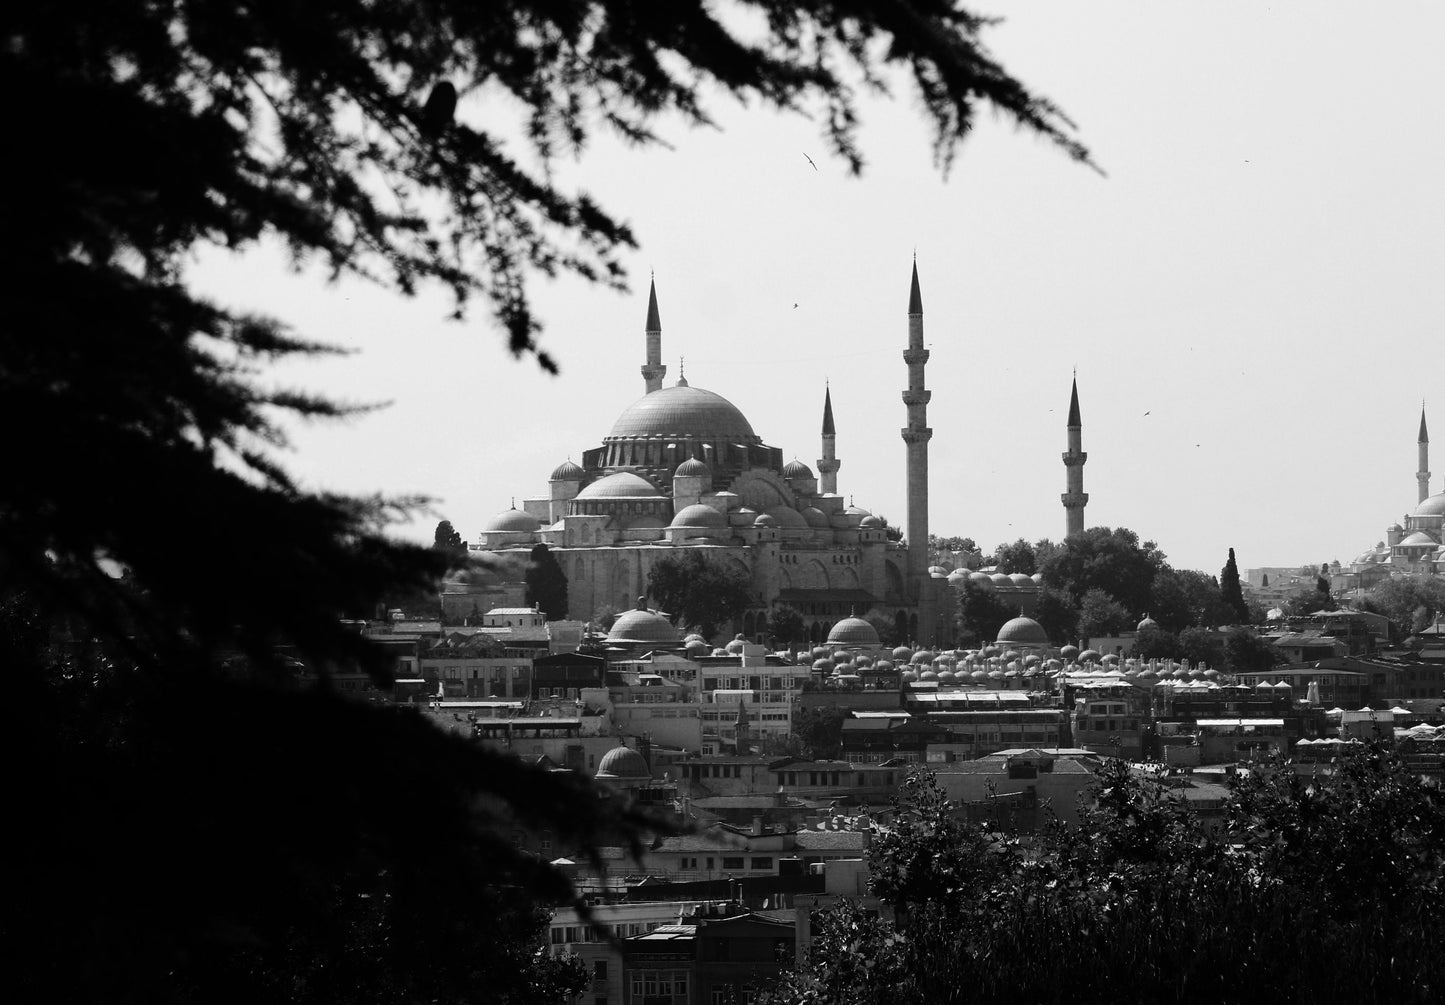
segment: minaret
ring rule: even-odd
[[[916,582],[926,578],[929,564],[928,525],[928,445],[933,431],[927,426],[926,409],[932,393],[925,389],[925,366],[931,354],[923,344],[923,312],[915,257],[912,273],[908,312],[909,345],[902,355],[908,369],[908,389],[901,394],[907,410],[907,427],[901,431],[906,447],[907,537],[909,544],[908,566],[911,578]]]
[[[645,330],[646,344],[646,363],[642,366],[640,371],[645,380],[646,394],[662,389],[662,381],[667,369],[661,362],[661,327],[655,289],[655,279],[650,282],[649,303]]]
[[[1060,497],[1066,512],[1066,537],[1081,533],[1085,526],[1084,510],[1089,497],[1083,490],[1083,467],[1087,460],[1087,454],[1081,450],[1081,420],[1077,388],[1077,380],[1075,375],[1071,395],[1071,401],[1067,423],[1067,440],[1068,450],[1062,456],[1067,471],[1066,484],[1067,491]]]
[[[836,459],[836,436],[831,402],[830,389],[825,386],[825,399],[822,423],[821,446],[823,456],[816,461],[820,478],[820,491],[825,494],[837,494],[837,482],[836,475],[842,463]]]
[[[1418,493],[1417,503],[1423,502],[1429,495],[1429,481],[1431,473],[1428,469],[1428,435],[1423,402],[1418,438],[1418,469],[1417,473]]]

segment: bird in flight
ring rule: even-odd
[[[1146,416],[1150,415],[1152,410],[1151,410],[1144,412],[1144,416]]]
[[[805,158],[815,171],[819,170],[818,169],[816,164],[810,156],[805,153],[804,154]]]
[[[795,302],[792,306],[793,306],[793,309],[797,309],[799,306],[799,304]]]

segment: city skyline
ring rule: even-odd
[[[868,103],[861,136],[868,166],[860,180],[824,153],[814,122],[715,102],[721,131],[661,130],[675,148],[641,152],[603,141],[558,172],[632,225],[643,246],[627,257],[632,289],[626,296],[571,280],[537,280],[528,288],[563,376],[548,378],[529,360],[512,361],[480,304],[462,326],[444,321],[451,305],[434,290],[409,303],[352,280],[325,288],[318,268],[290,276],[274,248],[237,260],[204,253],[193,278],[220,300],[276,314],[305,336],[362,350],[354,357],[293,364],[272,379],[354,401],[395,403],[344,425],[298,428],[285,463],[305,484],[346,491],[433,494],[437,507],[403,532],[428,541],[437,518],[448,518],[466,538],[513,499],[543,493],[551,468],[597,443],[641,392],[648,275],[655,270],[669,386],[684,358],[688,380],[736,403],[764,441],[816,468],[825,382],[832,388],[841,493],[898,526],[906,523],[903,440],[908,268],[916,250],[929,349],[931,529],[975,538],[984,549],[1020,537],[1062,539],[1068,387],[1078,367],[1089,525],[1127,526],[1159,544],[1175,566],[1217,573],[1232,546],[1242,568],[1351,560],[1413,506],[1420,401],[1439,385],[1445,263],[1445,138],[1419,124],[1445,121],[1445,70],[1430,50],[1445,16],[1422,5],[1385,10],[1363,24],[1342,4],[1233,11],[1044,5],[1017,12],[985,37],[1002,64],[1072,115],[1107,179],[984,114],[945,182],[934,168],[914,99],[901,83],[893,103]],[[1442,491],[1445,444],[1437,446],[1430,489]],[[1442,429],[1445,396],[1426,402]]]

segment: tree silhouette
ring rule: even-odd
[[[912,77],[944,166],[982,107],[992,107],[1087,163],[1061,112],[1010,77],[978,41],[987,21],[939,0],[894,8],[752,3],[761,35],[703,3],[276,3],[80,3],[7,8],[0,80],[13,96],[6,128],[24,152],[1,159],[7,315],[0,337],[0,420],[13,432],[0,518],[0,602],[12,695],[27,711],[18,738],[30,757],[19,791],[25,869],[7,892],[23,996],[78,1000],[398,1001],[541,1000],[530,897],[566,897],[568,884],[509,840],[514,823],[578,836],[639,821],[575,778],[526,768],[435,732],[413,712],[344,701],[327,686],[336,670],[364,669],[386,687],[392,658],[347,621],[369,615],[388,593],[430,590],[449,562],[437,549],[395,542],[386,532],[417,500],[344,497],[299,487],[274,458],[284,439],[276,417],[338,418],[347,408],[269,380],[272,363],[327,351],[272,320],[209,303],[186,286],[187,263],[206,245],[242,252],[267,238],[339,275],[368,277],[405,296],[439,283],[462,310],[480,299],[516,351],[552,369],[526,296],[527,276],[567,273],[620,289],[633,233],[588,198],[553,185],[552,157],[580,149],[597,127],[655,143],[650,123],[669,112],[705,125],[707,90],[818,113],[834,152],[859,170],[854,83],[895,69]],[[528,167],[466,111],[472,97],[518,109]]]
[[[721,625],[738,620],[747,608],[754,603],[750,577],[743,572],[709,560],[698,550],[690,550],[678,556],[669,556],[654,564],[648,575],[648,593],[673,621],[689,627],[696,626],[704,637],[712,640]]]
[[[1220,596],[1234,614],[1238,624],[1249,624],[1249,610],[1244,598],[1238,569],[1233,548],[1229,548],[1227,561],[1221,572],[1220,579]]]
[[[546,544],[540,543],[532,547],[525,575],[525,598],[527,603],[539,606],[549,620],[560,620],[566,618],[568,609],[568,581],[556,558]]]

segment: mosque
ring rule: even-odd
[[[486,522],[476,543],[482,552],[506,556],[546,543],[568,578],[568,618],[589,621],[600,610],[628,611],[647,588],[650,569],[680,548],[693,548],[749,576],[756,603],[732,629],[761,640],[773,607],[784,604],[800,612],[813,642],[822,642],[841,619],[872,613],[891,620],[901,638],[943,645],[953,642],[954,592],[948,570],[930,565],[928,546],[928,402],[922,300],[915,261],[908,295],[905,391],[906,540],[882,518],[847,503],[838,490],[839,460],[831,394],[825,389],[817,472],[797,460],[783,463],[783,450],[766,444],[739,409],[719,393],[690,385],[682,374],[673,386],[663,386],[662,329],[654,282],[650,290],[645,330],[644,395],[624,409],[600,443],[554,469],[546,497],[528,499]],[[1064,500],[1070,530],[1082,528],[1084,501],[1076,387],[1069,420],[1068,487]]]
[[[1342,585],[1366,590],[1392,574],[1445,574],[1445,489],[1432,495],[1429,491],[1428,432],[1425,413],[1422,407],[1417,443],[1418,465],[1415,477],[1417,484],[1417,505],[1413,511],[1387,529],[1385,539],[1356,557],[1344,574]]]

